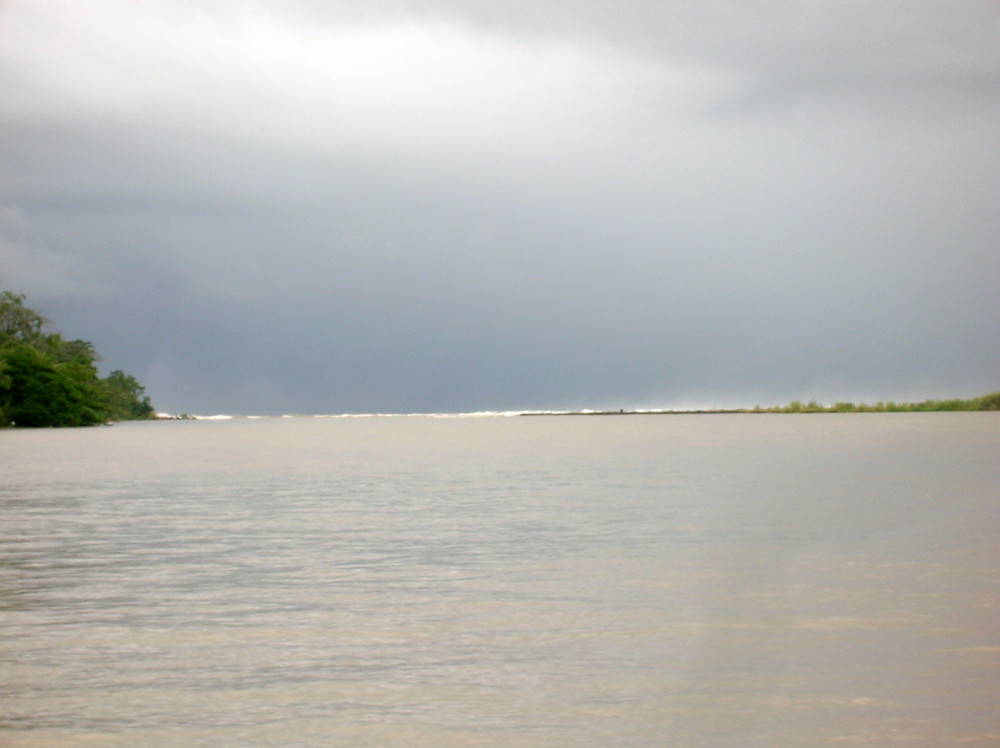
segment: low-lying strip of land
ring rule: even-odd
[[[836,402],[831,405],[821,404],[814,400],[806,403],[796,400],[784,405],[764,407],[758,405],[752,408],[716,409],[608,410],[552,411],[529,411],[522,414],[528,416],[557,415],[589,416],[602,415],[712,414],[757,413],[855,413],[981,411],[1000,410],[1000,391],[979,397],[967,399],[926,400],[916,403],[876,402],[872,404],[845,402]]]

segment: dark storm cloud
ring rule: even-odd
[[[0,13],[0,277],[3,287],[23,292],[69,335],[92,339],[110,366],[135,372],[164,410],[249,412],[403,411],[734,404],[806,398],[901,398],[976,393],[998,387],[1000,304],[996,303],[1000,126],[1000,14],[993,3],[486,3],[429,1],[400,3],[185,3],[5,4]]]

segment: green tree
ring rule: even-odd
[[[102,422],[102,410],[99,402],[94,402],[93,393],[70,373],[58,369],[40,352],[29,346],[18,346],[7,353],[4,360],[7,385],[5,389],[2,407],[5,419],[14,425],[33,427],[93,425]]]
[[[32,310],[24,306],[25,296],[15,294],[5,290],[0,296],[0,346],[15,343],[34,343],[41,335],[41,330],[47,321]]]
[[[977,409],[982,410],[1000,410],[1000,391],[999,391],[976,399],[975,404]]]
[[[145,388],[133,377],[119,370],[114,370],[101,383],[109,415],[112,420],[138,420],[150,418],[155,413],[149,397],[144,394]]]
[[[37,426],[83,426],[114,420],[130,420],[154,417],[154,410],[140,383],[117,369],[104,379],[99,378],[96,364],[100,359],[91,343],[83,340],[65,340],[58,333],[45,331],[48,321],[26,306],[24,296],[5,291],[0,296],[0,425]]]

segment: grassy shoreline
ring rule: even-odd
[[[832,405],[825,406],[813,401],[804,404],[799,401],[793,401],[787,405],[764,408],[758,406],[749,410],[741,410],[737,412],[814,413],[818,412],[831,413],[856,412],[941,412],[964,411],[984,411],[1000,409],[1000,391],[979,397],[966,399],[955,398],[940,400],[927,400],[916,403],[877,402],[873,404],[844,402],[837,402]]]
[[[629,410],[529,412],[521,414],[526,416],[559,415],[588,416],[593,415],[643,415],[676,414],[809,413],[873,413],[896,412],[956,412],[987,411],[1000,410],[1000,391],[979,397],[966,399],[925,400],[917,403],[898,403],[891,401],[879,401],[874,404],[845,402],[837,402],[831,405],[823,405],[814,400],[806,403],[796,400],[787,404],[764,407],[758,405],[751,408],[675,410]]]

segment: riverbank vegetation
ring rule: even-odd
[[[873,404],[844,402],[837,402],[832,405],[823,405],[813,401],[806,403],[797,400],[783,406],[775,406],[764,408],[758,406],[746,412],[765,413],[792,413],[911,412],[975,411],[1000,410],[1000,390],[987,395],[968,399],[927,400],[916,403],[877,402]]]
[[[46,427],[59,426],[85,426],[116,421],[149,419],[154,417],[154,410],[140,383],[133,377],[119,370],[112,371],[107,377],[99,378],[96,364],[100,359],[92,344],[83,340],[64,340],[59,333],[50,330],[48,320],[26,306],[24,296],[5,291],[0,294],[0,426]]]
[[[844,402],[837,402],[832,405],[823,405],[814,400],[806,403],[796,400],[786,405],[763,407],[758,405],[751,408],[722,408],[642,410],[527,411],[521,414],[528,416],[556,415],[561,416],[654,415],[702,414],[803,413],[875,413],[898,412],[1000,411],[1000,390],[987,395],[968,399],[927,400],[916,403],[877,402],[873,404]]]

